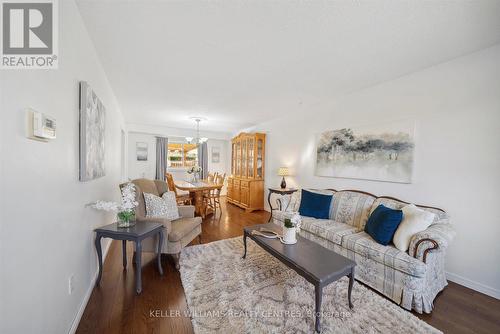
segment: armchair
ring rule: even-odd
[[[153,221],[163,224],[165,228],[165,242],[163,244],[162,253],[167,254],[171,254],[174,258],[176,269],[179,269],[179,257],[181,250],[197,237],[201,240],[201,224],[202,220],[201,217],[195,217],[194,212],[194,206],[178,206],[180,218],[172,221],[165,218],[157,217],[146,217],[146,211],[143,193],[150,193],[159,196],[168,191],[168,187],[166,182],[161,180],[135,179],[137,180],[130,181],[136,186],[136,201],[140,204],[135,208],[136,219],[138,222],[145,221]],[[158,242],[157,238],[148,238],[142,243],[143,252],[156,252]],[[120,184],[121,189],[125,184]]]

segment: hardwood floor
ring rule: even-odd
[[[174,316],[166,312],[186,311],[187,307],[179,273],[175,269],[173,261],[170,257],[163,257],[162,262],[165,276],[160,276],[156,268],[153,254],[144,254],[142,273],[143,290],[141,295],[136,295],[134,285],[134,270],[131,265],[132,244],[128,242],[129,266],[125,271],[122,267],[121,246],[120,242],[113,242],[104,265],[102,281],[100,287],[95,286],[76,333],[193,333],[190,318]],[[500,301],[451,282],[449,286],[436,298],[434,311],[429,315],[416,315],[433,326],[447,333],[500,333]],[[203,223],[202,243],[240,236],[243,227],[267,222],[270,213],[262,211],[247,213],[236,206],[223,202],[223,214],[220,219],[206,218]]]

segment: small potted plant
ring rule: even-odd
[[[294,244],[297,242],[296,235],[297,231],[300,227],[300,217],[301,216],[295,215],[291,218],[287,218],[284,220],[283,231],[283,242],[287,244]]]
[[[97,210],[101,210],[109,212],[116,212],[118,220],[117,224],[119,228],[126,228],[135,225],[135,213],[134,209],[138,206],[138,202],[135,199],[136,193],[134,184],[129,182],[123,187],[122,192],[122,196],[121,205],[115,202],[103,201],[98,200],[98,201],[89,204],[87,205]]]

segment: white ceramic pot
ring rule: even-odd
[[[284,243],[289,244],[294,244],[297,242],[296,235],[296,228],[288,228],[283,226],[283,239]]]

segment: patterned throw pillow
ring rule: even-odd
[[[146,217],[157,217],[166,218],[170,220],[175,220],[180,218],[176,200],[174,192],[165,192],[161,198],[151,193],[144,193],[144,197],[146,209]]]

